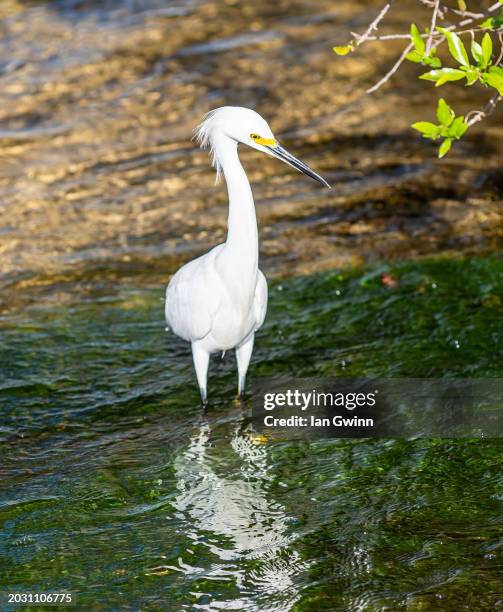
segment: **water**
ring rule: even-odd
[[[435,90],[415,77],[416,67],[406,66],[383,93],[370,97],[363,94],[401,51],[401,44],[367,45],[347,58],[335,58],[330,47],[347,39],[349,29],[363,29],[380,2],[331,1],[253,2],[245,8],[233,0],[204,1],[62,0],[55,2],[6,1],[1,3],[0,74],[0,309],[9,310],[58,292],[57,302],[74,294],[82,286],[117,282],[117,277],[133,277],[132,284],[163,284],[181,262],[224,239],[227,201],[224,188],[216,188],[207,153],[199,152],[189,138],[206,111],[226,103],[253,107],[266,117],[285,146],[323,175],[334,187],[329,193],[282,163],[246,149],[241,154],[253,184],[260,226],[262,265],[269,276],[291,276],[372,262],[442,252],[491,250],[501,244],[501,147],[499,111],[468,134],[445,161],[435,163],[435,145],[423,141],[409,127],[414,120],[434,118]],[[474,88],[449,88],[444,94],[459,114],[482,105]],[[408,30],[408,20],[425,18],[414,1],[390,13],[389,31]]]
[[[399,46],[367,47],[341,61],[330,54],[332,44],[346,42],[348,29],[362,30],[381,3],[297,0],[286,2],[79,0],[36,2],[8,0],[0,5],[0,160],[0,586],[15,590],[72,590],[80,610],[413,610],[492,610],[501,606],[502,446],[500,440],[265,440],[248,428],[249,397],[235,402],[236,373],[232,354],[210,366],[210,408],[202,413],[187,346],[164,332],[162,297],[166,281],[182,262],[224,239],[226,215],[225,189],[215,186],[207,154],[195,150],[189,134],[207,110],[223,104],[241,104],[261,111],[286,146],[332,182],[330,193],[278,162],[244,150],[242,155],[253,184],[260,226],[261,266],[272,281],[268,319],[258,336],[250,373],[252,382],[278,376],[495,377],[503,376],[503,264],[497,250],[501,245],[501,143],[498,111],[439,163],[431,146],[408,130],[413,120],[433,118],[432,94],[406,67],[381,96],[362,95],[401,50]],[[390,30],[406,30],[411,19],[421,23],[416,3],[403,3],[407,10],[390,14]],[[481,105],[471,88],[447,96],[458,113]]]
[[[161,290],[124,288],[113,294],[93,294],[71,306],[43,306],[3,319],[0,364],[7,376],[0,389],[3,411],[1,457],[0,514],[2,527],[0,573],[11,589],[68,589],[76,593],[78,609],[395,610],[491,610],[501,598],[502,448],[501,440],[371,440],[269,441],[257,437],[245,425],[250,401],[236,402],[234,359],[213,362],[210,373],[211,408],[201,413],[187,346],[163,331]],[[287,281],[272,286],[270,315],[258,338],[250,376],[255,380],[275,374],[307,376],[337,372],[345,375],[416,376],[502,376],[502,335],[500,321],[503,262],[497,257],[444,262],[436,260],[363,271],[326,273]],[[392,288],[382,283],[382,273],[391,274],[398,284]]]

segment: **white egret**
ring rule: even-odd
[[[239,107],[222,107],[208,113],[195,132],[199,144],[204,148],[209,146],[218,177],[222,172],[226,180],[229,199],[228,230],[226,242],[215,247],[208,252],[180,268],[170,281],[166,291],[165,313],[168,325],[174,333],[191,343],[194,365],[203,405],[207,400],[207,371],[211,353],[235,349],[238,369],[238,393],[242,394],[253,347],[255,331],[263,324],[267,307],[267,282],[258,267],[258,233],[253,196],[247,176],[239,160],[237,149],[239,142],[281,160],[329,187],[325,180],[279,145],[267,122],[255,110]]]

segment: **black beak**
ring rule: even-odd
[[[278,144],[273,147],[269,146],[265,147],[271,152],[273,156],[281,160],[327,187],[332,188],[325,179],[324,179],[305,164],[296,158]]]

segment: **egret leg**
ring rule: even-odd
[[[245,343],[236,348],[236,354],[238,369],[238,394],[242,395],[244,392],[247,372],[253,349],[254,341],[254,335],[253,333]]]
[[[192,352],[194,365],[203,405],[207,405],[207,376],[210,354],[195,343],[192,343]]]

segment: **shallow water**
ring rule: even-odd
[[[2,525],[0,575],[12,589],[65,589],[75,592],[79,609],[394,610],[493,610],[501,600],[501,557],[502,513],[501,440],[263,440],[247,427],[249,399],[236,403],[234,358],[214,359],[210,374],[210,408],[201,412],[186,345],[163,331],[161,290],[123,288],[114,294],[94,292],[72,306],[43,306],[3,319],[0,366],[8,377],[1,385],[2,420],[0,517]],[[269,318],[258,339],[249,377],[257,382],[272,375],[427,376],[502,377],[503,330],[501,326],[503,262],[496,257],[448,261],[436,260],[349,272],[329,272],[273,285]],[[392,288],[382,283],[382,273],[391,275],[398,284]]]
[[[362,30],[381,2],[288,0],[241,3],[229,0],[132,1],[59,0],[54,2],[8,1],[1,2],[0,92],[0,308],[8,310],[54,294],[54,288],[73,294],[81,284],[114,283],[118,277],[131,279],[132,286],[163,283],[181,262],[225,238],[226,189],[216,188],[207,153],[199,152],[189,138],[206,111],[226,103],[253,107],[266,117],[283,144],[325,176],[334,188],[328,192],[280,162],[243,149],[242,156],[253,185],[260,226],[262,265],[269,276],[289,276],[383,260],[452,251],[481,252],[502,246],[501,112],[469,132],[445,161],[437,162],[433,144],[422,141],[409,127],[414,120],[433,118],[437,91],[415,78],[417,67],[407,66],[379,95],[365,96],[364,89],[376,81],[401,50],[400,44],[365,46],[347,58],[336,58],[331,45],[346,42],[350,29]],[[472,88],[446,87],[443,93],[459,114],[478,107],[486,100]],[[388,17],[386,31],[407,31],[410,20],[424,19],[415,2],[402,2]]]
[[[198,152],[190,141],[191,131],[206,111],[223,104],[241,104],[261,111],[286,146],[324,175],[334,185],[330,193],[278,163],[243,150],[243,159],[253,184],[260,224],[261,265],[273,282],[267,322],[258,336],[249,379],[256,382],[278,376],[503,377],[503,263],[496,253],[502,239],[501,114],[480,125],[443,161],[407,127],[431,108],[433,95],[404,70],[380,96],[366,97],[362,93],[394,59],[400,47],[369,47],[343,60],[333,57],[331,45],[346,41],[349,29],[363,30],[380,2],[286,1],[282,2],[85,0],[32,1],[10,0],[0,3],[0,285],[0,586],[20,590],[73,590],[78,609],[185,610],[492,610],[501,605],[502,447],[500,440],[264,440],[249,429],[250,397],[235,403],[236,374],[232,356],[211,363],[209,409],[202,414],[187,346],[164,332],[162,297],[165,284],[179,264],[225,237],[226,190],[215,185],[207,154]],[[413,3],[399,3],[408,10],[390,15],[390,30],[405,30],[416,13]],[[458,112],[480,106],[469,89],[448,97]],[[397,264],[382,263],[433,254],[437,257]]]

